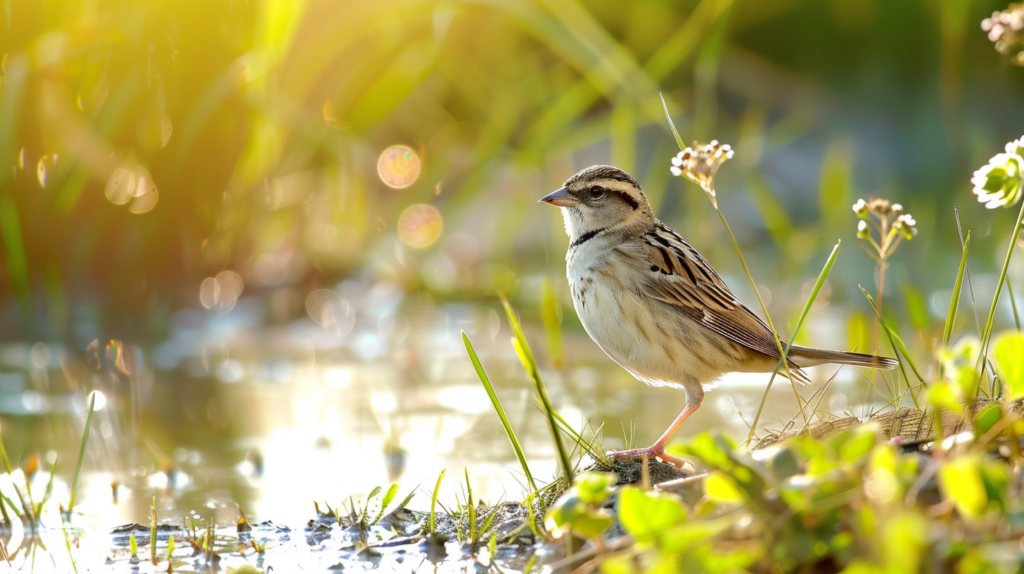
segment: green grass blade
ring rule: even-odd
[[[442,470],[437,480],[431,501],[428,532],[432,534],[435,530],[435,510],[440,487],[445,474],[445,470]]]
[[[559,431],[551,402],[540,374],[539,369],[513,309],[507,299],[502,295],[501,299],[514,334],[513,345],[520,359],[534,383],[537,394],[543,404],[551,436],[565,477],[568,483],[572,482],[572,468]]]
[[[561,430],[567,434],[594,458],[597,462],[609,462],[609,457],[592,443],[585,440],[581,433],[578,433],[559,413],[555,412],[554,414]],[[537,400],[535,400],[535,405],[542,413],[544,410],[543,405]]]
[[[96,396],[95,390],[91,396],[89,409],[83,436],[80,447],[79,458],[73,480],[72,485],[72,490],[67,513],[70,518],[75,505],[81,469],[83,464],[85,451],[88,440],[92,418],[93,418]],[[155,505],[154,507],[154,517],[155,515]]]
[[[10,517],[7,510],[7,497],[0,493],[0,513],[3,517],[4,523],[10,527],[11,523]],[[12,509],[13,511],[13,504]]]
[[[397,509],[403,509],[407,507],[414,497],[416,493],[422,484],[421,483],[411,491],[398,505]]]
[[[662,105],[667,123],[674,138],[680,150],[683,150],[687,147],[675,126],[667,107],[663,94],[658,93],[661,99]]]
[[[48,501],[52,494],[57,464],[57,459],[55,459],[51,467],[50,475],[48,481],[43,497],[39,504],[39,511],[41,512],[43,506]],[[36,518],[39,519],[39,513],[36,513]]]
[[[871,305],[881,325],[885,331],[892,345],[911,367],[920,382],[925,382],[913,361],[907,348],[900,338],[887,324],[877,311],[874,298],[861,286],[857,285],[861,290]],[[904,377],[908,379],[904,370]],[[902,360],[899,361],[902,369]]]
[[[837,258],[841,245],[841,240],[838,240],[817,279],[799,317],[788,343],[786,350],[787,355],[795,340],[803,323],[812,307],[814,302],[830,273]],[[785,357],[778,362],[764,392],[749,431],[747,439],[748,443],[752,440],[769,393],[772,384],[784,363]]]
[[[943,337],[943,345],[948,344],[950,339],[956,315],[962,286],[963,282],[971,236],[970,231],[968,231],[962,250],[962,255],[958,271],[954,285],[953,293],[945,323]]]
[[[466,333],[463,330],[462,335],[468,353],[476,371],[496,411],[515,452],[532,490],[536,491],[537,487],[528,466],[525,455],[513,429],[497,397],[493,387]]]
[[[398,487],[398,483],[393,483],[385,495],[381,502],[380,508],[375,518],[367,525],[371,526],[380,521],[384,514],[387,507],[397,495]]]
[[[471,542],[475,542],[476,536],[476,507],[472,492],[471,483],[468,474],[468,468],[464,468],[467,491],[467,507],[469,519],[469,534],[468,538]]]

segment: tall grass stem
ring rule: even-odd
[[[515,312],[506,298],[501,295],[501,300],[514,333],[513,344],[520,359],[534,383],[536,392],[543,405],[548,423],[549,429],[567,484],[571,485],[573,476],[572,467],[558,428],[552,405],[538,367]]]
[[[948,344],[950,339],[955,320],[956,315],[966,268],[967,258],[971,235],[969,230],[963,244],[961,260],[955,282],[952,296],[944,327],[943,340],[944,345]]]
[[[1021,226],[1024,221],[1024,203],[1022,203],[1021,209],[1017,218],[1011,238],[1008,245],[1007,251],[993,298],[983,332],[978,361],[975,370],[977,380],[980,386],[982,371],[987,355],[987,348],[990,340],[994,322],[997,305],[1007,274],[1010,261],[1020,232]]]
[[[798,333],[812,306],[829,275],[838,255],[841,245],[841,240],[838,240],[817,279],[794,328],[787,346],[787,351],[779,361],[773,373],[763,394],[748,434],[747,440],[748,444],[752,440],[772,385],[788,354],[788,350],[792,348]]]
[[[529,467],[523,450],[488,377],[466,333],[463,330],[462,335],[466,348],[477,374],[487,393],[501,421],[507,436],[511,443],[532,491],[536,491],[537,487]]]
[[[80,475],[83,464],[86,446],[88,441],[91,423],[94,412],[96,396],[96,390],[91,395],[89,409],[80,448],[78,461],[72,484],[72,490],[68,508],[68,516],[70,517],[75,505]]]

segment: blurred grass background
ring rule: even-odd
[[[869,309],[855,285],[873,290],[873,261],[853,246],[857,221],[849,206],[860,197],[881,196],[902,203],[922,232],[895,255],[887,282],[887,312],[912,347],[929,349],[945,315],[960,255],[953,205],[974,235],[970,261],[980,301],[988,301],[1012,218],[985,210],[970,196],[970,173],[1024,131],[1020,96],[1024,73],[996,53],[978,23],[1005,3],[955,0],[698,0],[598,0],[352,1],[6,0],[0,22],[0,51],[4,56],[0,111],[0,338],[7,341],[50,341],[83,349],[94,338],[156,343],[168,334],[175,309],[202,306],[229,313],[241,293],[267,301],[265,321],[282,323],[312,311],[306,295],[343,277],[384,278],[439,299],[481,301],[503,291],[530,302],[540,299],[540,276],[553,277],[557,297],[569,308],[562,261],[567,243],[558,214],[534,202],[583,166],[610,162],[636,175],[661,217],[699,249],[748,303],[738,263],[699,189],[669,175],[675,144],[665,126],[658,95],[663,92],[684,138],[730,142],[738,152],[717,180],[720,198],[782,330],[790,329],[818,270],[838,237],[847,242],[819,304],[845,305],[843,315],[812,317],[803,337],[863,350],[869,346]],[[394,144],[407,145],[423,165],[416,182],[400,190],[387,186],[378,171],[379,154]],[[124,195],[125,178],[147,181],[132,197]],[[957,326],[975,331],[973,313],[961,312]],[[432,205],[409,218],[399,216],[414,205]],[[1018,264],[1010,281],[1024,285]]]

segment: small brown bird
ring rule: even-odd
[[[704,258],[678,234],[656,218],[643,191],[634,178],[616,166],[591,166],[570,177],[563,187],[539,200],[560,208],[571,243],[566,256],[568,278],[576,312],[589,335],[607,355],[641,381],[653,386],[668,386],[686,391],[686,406],[652,447],[610,453],[617,457],[657,457],[681,467],[683,461],[664,452],[666,444],[685,420],[699,408],[706,388],[727,372],[773,372],[781,357],[772,332],[766,324],[738,300]],[[802,383],[808,380],[802,368],[829,363],[891,369],[898,363],[893,359],[857,353],[793,346],[788,355],[789,372]]]

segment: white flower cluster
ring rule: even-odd
[[[717,208],[716,195],[713,182],[714,177],[720,166],[727,160],[733,158],[734,152],[728,144],[720,144],[717,140],[713,140],[709,143],[702,145],[695,142],[672,158],[671,173],[676,176],[683,176],[702,187]]]

